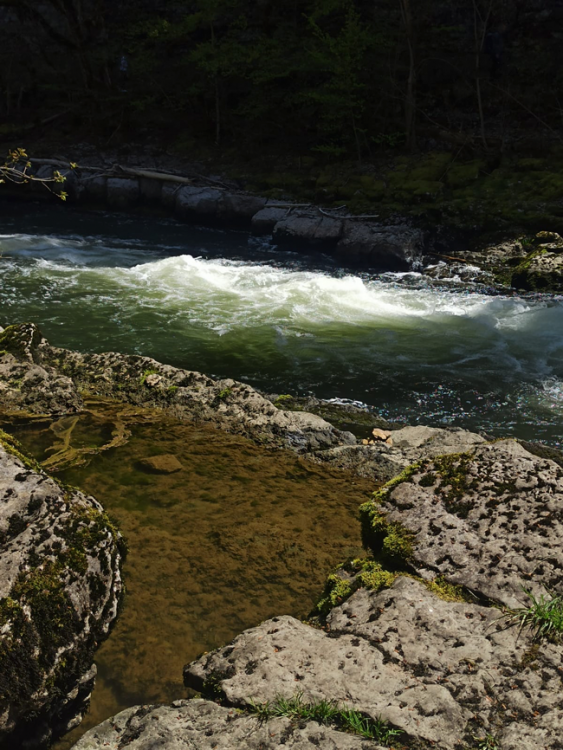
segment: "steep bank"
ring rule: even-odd
[[[59,484],[19,452],[17,444],[4,433],[0,433],[0,646],[0,744],[4,747],[46,748],[56,738],[78,724],[87,708],[97,672],[92,658],[98,644],[106,638],[115,620],[122,592],[121,565],[124,550],[123,541],[97,501],[72,488]]]

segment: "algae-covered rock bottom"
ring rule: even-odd
[[[147,358],[113,354],[83,355],[51,347],[34,326],[14,326],[1,333],[0,373],[6,425],[61,477],[97,494],[118,518],[130,544],[130,591],[114,633],[98,654],[109,653],[122,676],[104,684],[105,695],[117,690],[126,709],[87,732],[75,745],[76,750],[175,748],[370,748],[558,750],[563,724],[563,646],[559,629],[531,628],[521,613],[534,601],[555,611],[563,590],[563,473],[560,456],[507,440],[491,442],[469,432],[418,427],[378,432],[363,441],[309,413],[284,411],[246,385],[167,367]],[[192,700],[174,678],[161,694],[145,692],[177,659],[189,661],[182,674]],[[182,652],[182,610],[190,610],[201,631],[191,645],[209,653]],[[192,526],[192,542],[182,539],[182,526]],[[170,638],[171,609],[177,616],[175,637]],[[146,685],[136,693],[133,686],[139,675]],[[151,597],[145,582],[152,580],[157,597]],[[321,581],[333,566],[322,596]]]

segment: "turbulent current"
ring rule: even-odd
[[[560,444],[563,409],[563,298],[488,294],[478,286],[453,282],[436,285],[418,274],[378,275],[334,267],[328,258],[284,252],[242,233],[197,229],[170,222],[54,211],[29,213],[2,219],[0,226],[0,324],[34,320],[53,344],[85,351],[113,350],[147,355],[173,365],[242,380],[269,392],[303,394],[357,401],[369,405],[391,420],[439,425],[447,424]]]

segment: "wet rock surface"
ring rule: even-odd
[[[0,746],[7,748],[46,748],[52,739],[79,723],[86,708],[95,678],[93,656],[98,643],[106,637],[116,617],[122,590],[121,573],[122,545],[119,534],[109,522],[98,502],[78,491],[62,487],[35,465],[24,458],[9,437],[0,432]]]
[[[282,747],[291,750],[309,750],[315,747],[331,750],[379,750],[379,745],[312,722],[299,726],[287,718],[279,718],[266,722],[205,700],[177,701],[170,706],[141,706],[126,710],[90,731],[74,746],[75,750],[121,750],[125,747],[131,750],[150,750],[157,747],[169,750],[230,750],[234,748],[249,750],[271,750]]]
[[[247,436],[264,445],[289,448],[301,454],[342,444],[356,444],[352,433],[338,430],[320,417],[303,412],[287,412],[279,409],[251,387],[230,379],[216,380],[197,372],[178,369],[145,357],[121,355],[117,353],[83,354],[50,346],[34,324],[10,326],[0,336],[0,341],[10,348],[0,354],[0,390],[3,406],[14,409],[26,409],[35,413],[57,413],[77,410],[81,404],[80,390],[118,400],[160,408],[178,418],[210,423],[219,428]],[[21,371],[24,377],[20,384],[18,376]]]

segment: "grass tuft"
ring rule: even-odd
[[[365,716],[356,710],[338,706],[337,702],[332,700],[323,700],[316,702],[305,702],[300,692],[290,698],[279,696],[273,701],[268,701],[264,703],[257,703],[251,700],[249,702],[250,711],[255,714],[263,721],[276,717],[288,717],[294,719],[315,721],[325,725],[330,725],[338,729],[362,736],[387,746],[393,739],[402,734],[401,730],[391,728],[383,719],[379,718],[375,720]]]
[[[504,615],[509,624],[518,624],[520,631],[526,628],[532,630],[534,640],[540,640],[544,638],[553,638],[560,637],[563,632],[563,595],[554,595],[546,589],[547,595],[542,594],[537,598],[527,588],[521,588],[531,601],[530,606],[511,610]]]

